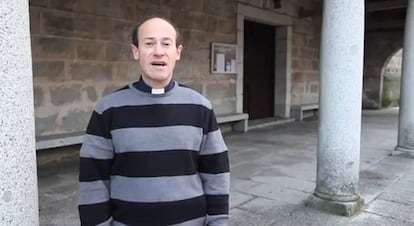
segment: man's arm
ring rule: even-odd
[[[94,111],[89,122],[80,153],[79,184],[79,212],[81,223],[81,225],[110,225],[111,223],[109,187],[110,171],[114,154],[112,142],[108,126],[108,122],[106,122],[104,115]]]
[[[206,196],[207,204],[207,211],[208,215],[206,224],[209,226],[227,226],[229,221],[229,201],[230,179],[229,164],[227,147],[217,124],[214,112],[211,109],[206,133],[204,137],[200,152],[199,161],[199,171],[203,184],[204,192]]]

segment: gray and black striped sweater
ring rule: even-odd
[[[80,153],[79,194],[79,212],[82,225],[175,225],[179,226],[228,225],[229,191],[230,175],[227,149],[218,126],[210,102],[198,93],[173,81],[169,85],[169,89],[163,94],[152,94],[147,90],[148,86],[141,80],[135,84],[131,84],[103,98],[98,104],[90,119]]]

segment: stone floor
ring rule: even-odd
[[[315,187],[316,173],[316,151],[318,120],[314,119],[252,130],[247,133],[236,133],[226,134],[225,138],[230,150],[231,174],[231,208],[230,213],[232,225],[249,226],[302,225],[414,225],[414,159],[394,156],[390,155],[397,142],[398,108],[378,111],[364,111],[363,118],[361,140],[360,187],[361,195],[365,201],[364,209],[358,214],[351,218],[334,215],[306,207],[304,203],[312,194]],[[74,157],[80,146],[73,146],[62,150],[55,150],[38,154],[38,160],[42,161],[57,151],[68,153],[61,161],[41,164],[38,168],[40,219],[41,225],[79,225],[76,203],[78,161]]]

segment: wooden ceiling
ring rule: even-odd
[[[403,31],[404,29],[406,13],[408,0],[365,0],[366,4],[366,31]]]
[[[404,29],[406,13],[408,1],[414,1],[414,0],[365,0],[366,19],[365,24],[365,28],[367,32],[374,31],[403,31]],[[314,6],[319,6],[312,9],[299,8],[299,17],[305,17],[322,16],[322,0],[313,0]],[[308,0],[302,0],[305,1],[310,1]]]

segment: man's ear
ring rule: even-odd
[[[180,45],[177,47],[177,56],[176,60],[179,60],[181,56],[181,54],[183,47],[184,46]]]
[[[133,57],[135,60],[139,60],[139,48],[133,44],[131,44],[131,48],[133,56]]]

